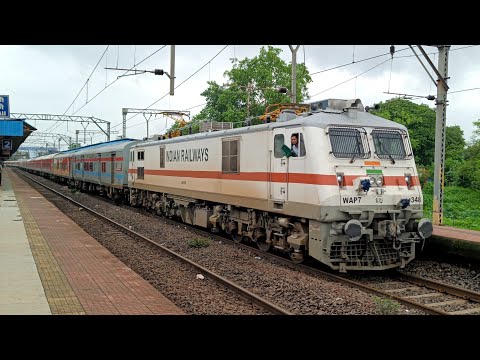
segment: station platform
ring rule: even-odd
[[[164,296],[151,285],[119,260],[11,170],[4,167],[0,189],[0,314],[31,315],[120,315],[134,314],[155,315],[179,315],[185,313]]]
[[[438,252],[444,252],[457,255],[478,261],[480,261],[480,231],[469,230],[446,226],[442,226],[434,225],[432,237],[428,239],[429,248]]]

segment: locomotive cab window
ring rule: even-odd
[[[239,139],[222,139],[222,173],[240,173],[239,145]]]
[[[408,140],[406,134],[402,134],[399,130],[385,129],[373,129],[372,132],[372,136],[375,148],[376,154],[380,159],[406,159],[412,155],[409,150],[409,154],[407,156],[406,146],[408,149]]]
[[[291,144],[290,151],[291,149],[291,156],[294,157],[302,157],[306,156],[306,152],[304,140],[303,135],[303,133],[292,133],[290,138]]]
[[[329,135],[331,147],[331,153],[337,158],[351,158],[351,163],[357,158],[370,158],[370,152],[367,141],[365,129],[342,127],[330,127],[327,133]]]
[[[138,151],[137,156],[137,160],[144,160],[144,151]]]

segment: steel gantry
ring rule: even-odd
[[[126,108],[122,108],[123,122],[123,135],[122,133],[123,138],[126,138],[126,115],[129,113],[143,114],[144,117],[147,123],[147,139],[149,136],[149,121],[152,115],[157,116],[164,116],[169,117],[181,123],[186,121],[182,117],[187,116],[190,120],[190,111],[165,110],[146,109]],[[149,115],[148,119],[146,115]]]
[[[110,133],[111,135],[110,126],[110,122],[105,120],[99,119],[92,116],[89,117],[83,116],[44,114],[35,114],[15,113],[11,113],[10,116],[14,119],[19,119],[19,118],[31,120],[53,121],[64,122],[74,122],[87,123],[91,122],[95,124],[107,137],[107,141],[110,141]],[[100,124],[106,124],[106,130],[103,129]]]

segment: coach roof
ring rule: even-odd
[[[126,146],[140,140],[131,139],[127,138],[128,139],[121,139],[92,145],[77,149],[78,151],[74,153],[74,156],[78,156],[94,154],[109,152],[113,152],[123,150]]]

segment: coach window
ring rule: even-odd
[[[160,147],[160,168],[165,168],[165,147]]]
[[[240,166],[239,151],[239,140],[237,139],[232,140],[224,139],[222,141],[222,173],[239,173]]]
[[[106,162],[102,162],[101,165],[101,172],[104,173],[106,172]]]
[[[144,151],[138,151],[137,156],[137,160],[144,160]]]

